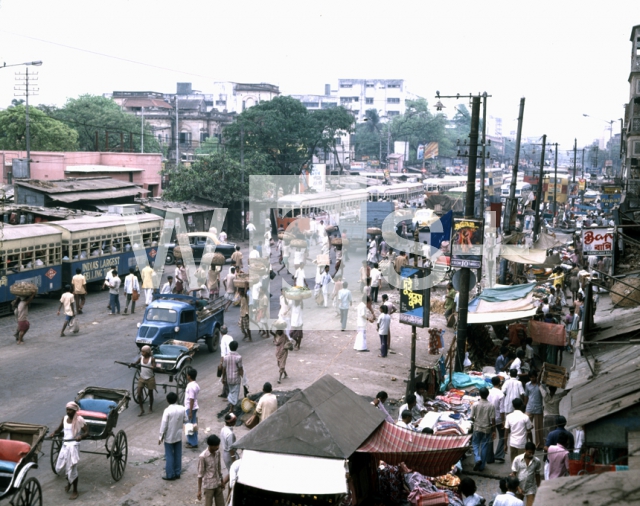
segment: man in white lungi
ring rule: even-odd
[[[88,428],[84,418],[78,415],[79,407],[75,402],[70,402],[66,404],[66,413],[57,429],[48,436],[52,437],[62,435],[63,442],[55,467],[57,475],[64,471],[68,481],[64,491],[69,492],[73,486],[72,495],[68,498],[73,500],[78,498],[78,477],[79,445],[80,441],[88,435]]]

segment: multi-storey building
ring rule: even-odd
[[[391,118],[405,112],[407,99],[419,98],[407,91],[405,81],[401,79],[339,79],[337,89],[333,90],[329,84],[325,85],[325,95],[291,95],[299,100],[310,110],[323,109],[340,105],[354,112],[357,122],[364,121],[365,112],[370,109],[375,109],[381,117]]]
[[[168,148],[168,157],[171,162],[176,160],[176,147],[181,161],[189,161],[193,159],[196,151],[207,138],[215,136],[220,137],[224,126],[232,122],[235,115],[250,107],[280,94],[278,87],[267,83],[251,84],[221,82],[214,84],[214,93],[206,94],[192,89],[192,83],[177,83],[176,93],[172,94],[147,91],[115,91],[107,96],[115,101],[126,112],[142,117],[151,127],[159,142]]]
[[[623,138],[624,164],[623,174],[623,180],[627,181],[627,191],[638,196],[640,188],[640,25],[636,25],[632,29],[630,41],[632,42],[631,67],[630,74],[628,80],[630,87],[629,102],[626,106],[625,111]]]

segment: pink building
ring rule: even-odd
[[[26,179],[53,180],[99,176],[106,176],[123,181],[130,182],[149,191],[148,196],[160,196],[162,192],[161,178],[162,162],[162,154],[154,154],[115,152],[43,152],[31,151],[30,175]],[[3,169],[2,173],[3,183],[11,183],[13,179],[13,159],[26,159],[26,151],[0,151],[0,160]]]

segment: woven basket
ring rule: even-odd
[[[313,296],[313,292],[310,290],[297,290],[293,291],[285,291],[284,293],[285,297],[289,300],[302,300],[310,298]]]
[[[241,409],[242,409],[244,413],[248,413],[254,410],[256,406],[256,403],[250,399],[246,397],[242,399],[241,404]]]
[[[10,293],[13,295],[23,297],[28,297],[38,292],[37,286],[33,283],[21,281],[22,282],[17,282],[10,286]]]
[[[187,251],[186,249],[183,251],[180,246],[176,246],[173,251],[174,257],[177,258],[181,259],[183,258],[183,254]],[[191,247],[188,247],[188,250],[192,252],[191,253],[193,256],[193,252]]]
[[[272,324],[272,328],[278,330],[285,330],[287,327],[287,322],[283,320],[279,319]]]
[[[207,253],[201,258],[201,263],[204,264],[210,263],[210,265],[217,266],[221,266],[226,264],[226,260],[223,254],[219,253]]]
[[[331,245],[336,246],[348,246],[349,243],[349,239],[335,238],[331,240]]]
[[[325,227],[325,230],[327,233],[331,233],[337,230],[337,226],[333,225],[329,225]]]
[[[640,304],[640,278],[635,278],[627,277],[623,279],[624,283],[620,282],[616,282],[612,287],[610,291],[611,300],[617,307],[635,307]]]
[[[382,234],[382,230],[380,228],[372,227],[367,229],[367,234],[372,235],[380,235]]]
[[[291,241],[291,246],[295,248],[306,249],[307,247],[307,243],[305,240],[301,239],[295,239]]]
[[[253,276],[261,277],[265,275],[269,272],[268,268],[261,264],[255,264],[249,266],[249,270],[250,274],[253,278]]]

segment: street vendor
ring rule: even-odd
[[[83,417],[78,415],[79,407],[77,403],[73,402],[66,403],[66,416],[64,416],[59,426],[48,437],[53,437],[62,433],[63,437],[63,443],[55,467],[57,474],[64,470],[67,480],[67,484],[64,489],[68,493],[73,486],[72,494],[68,499],[75,500],[78,496],[78,473],[79,451],[79,442],[83,439],[88,436],[88,427]]]
[[[141,348],[141,354],[135,362],[130,364],[129,367],[135,367],[140,365],[140,374],[136,390],[136,396],[141,409],[139,416],[145,415],[143,391],[146,387],[149,398],[149,413],[153,412],[153,406],[154,398],[153,394],[156,386],[154,370],[156,367],[156,361],[152,354],[150,346],[146,345]]]

